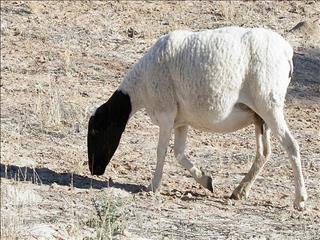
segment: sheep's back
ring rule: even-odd
[[[289,82],[285,75],[288,71],[288,62],[292,57],[292,48],[281,36],[269,30],[252,28],[227,27],[219,29],[200,32],[176,31],[161,37],[136,65],[132,69],[122,83],[119,88],[130,94],[133,105],[146,107],[151,114],[155,111],[169,111],[175,108],[189,115],[199,115],[209,113],[210,117],[218,121],[228,115],[236,103],[241,102],[254,109],[256,102],[267,101],[270,96],[277,102],[283,102],[287,86]],[[285,79],[279,81],[280,77]],[[275,90],[278,86],[279,90]]]
[[[288,59],[292,58],[292,50],[289,44],[278,34],[266,29],[231,27],[195,33],[184,31],[179,31],[171,33],[168,38],[168,54],[171,57],[168,62],[169,69],[176,99],[180,107],[187,111],[207,112],[208,111],[214,112],[217,120],[222,118],[228,114],[237,102],[248,102],[249,106],[254,104],[256,94],[264,92],[266,96],[260,96],[265,99],[269,97],[270,92],[274,91],[275,85],[278,90],[275,90],[279,96],[279,102],[283,101],[288,82],[287,73]],[[279,83],[279,78],[285,78]]]

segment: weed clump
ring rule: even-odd
[[[127,222],[126,215],[124,205],[125,204],[124,200],[117,196],[108,195],[104,193],[92,199],[92,204],[94,207],[96,216],[88,221],[87,225],[95,229],[96,233],[96,237],[92,239],[102,240],[103,239],[113,239],[115,236],[123,234],[126,226],[126,220]]]

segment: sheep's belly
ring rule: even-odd
[[[223,133],[232,132],[245,127],[252,123],[253,123],[255,113],[249,108],[242,104],[236,104],[232,109],[232,110],[227,113],[222,117],[217,117],[217,113],[214,111],[203,111],[199,110],[184,112],[179,112],[176,119],[175,124],[176,126],[189,125],[197,129],[213,132],[218,132]]]

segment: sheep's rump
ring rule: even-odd
[[[292,58],[292,48],[280,35],[269,30],[253,28],[227,27],[219,29],[200,32],[176,31],[162,37],[135,66],[125,81],[130,82],[130,78],[143,82],[143,90],[140,94],[144,95],[143,101],[147,101],[144,105],[152,109],[167,109],[171,106],[177,106],[180,113],[191,116],[209,114],[212,121],[222,121],[232,110],[237,103],[242,103],[253,109],[257,108],[260,104],[279,105],[283,104],[289,80],[290,62]],[[122,84],[126,86],[131,84]]]

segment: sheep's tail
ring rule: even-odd
[[[289,79],[291,79],[293,74],[293,62],[291,58],[289,61],[290,68],[289,75]]]

